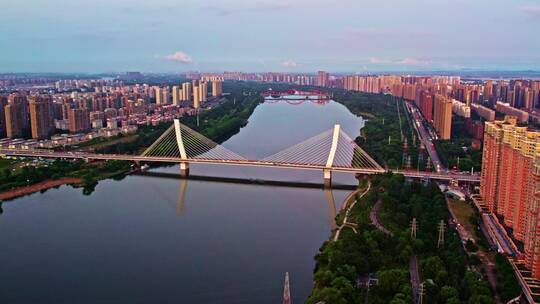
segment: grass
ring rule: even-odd
[[[0,159],[0,170],[9,169],[13,168],[12,167],[16,162],[15,160],[7,159]]]
[[[79,151],[93,151],[116,145],[122,143],[129,143],[134,142],[138,137],[137,133],[125,136],[117,136],[110,139],[100,138],[83,143],[80,144],[73,148]]]
[[[476,227],[471,223],[470,218],[475,214],[472,206],[465,201],[455,200],[451,200],[449,205],[452,211],[456,217],[459,223],[469,232],[476,242],[478,241],[475,231],[476,231]]]

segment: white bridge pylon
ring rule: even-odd
[[[336,170],[363,173],[382,173],[386,171],[363,150],[336,124],[333,129],[324,132],[286,149],[259,160],[250,160],[216,143],[186,126],[181,124],[179,120],[175,120],[173,125],[140,156],[149,158],[180,159],[182,174],[189,174],[189,162],[221,163],[242,165],[279,167],[304,169],[322,169],[326,186],[331,184],[331,172]]]

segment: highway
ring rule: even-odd
[[[405,101],[410,117],[412,117],[414,121],[413,125],[415,129],[420,140],[424,146],[431,159],[434,166],[437,171],[441,171],[445,172],[447,170],[441,162],[436,150],[432,141],[433,139],[431,134],[426,128],[424,124],[424,119],[419,111],[409,101]]]
[[[405,101],[409,114],[414,120],[413,124],[419,138],[426,150],[431,159],[435,169],[438,173],[449,176],[454,176],[458,177],[457,180],[464,180],[466,175],[470,176],[471,180],[480,181],[480,173],[471,174],[467,172],[455,172],[446,168],[440,159],[435,148],[433,141],[436,139],[433,131],[427,129],[425,125],[425,121],[419,110],[411,103],[407,101]]]

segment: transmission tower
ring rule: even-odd
[[[410,170],[412,167],[412,159],[410,155],[408,155],[407,158],[406,164],[406,168]]]
[[[421,283],[419,287],[419,304],[423,304],[423,300],[425,293],[425,284],[423,283]]]
[[[425,170],[428,172],[432,171],[431,170],[431,159],[428,155],[427,161],[426,159],[426,163]]]
[[[444,245],[444,234],[446,227],[444,220],[441,220],[438,226],[439,228],[439,232],[437,248],[439,248]]]
[[[420,163],[423,162],[424,158],[424,154],[425,146],[421,143],[418,150],[417,168],[417,171],[420,171]]]
[[[417,230],[418,226],[416,218],[413,218],[411,224],[411,238],[416,239]]]
[[[285,304],[291,304],[290,288],[289,283],[289,275],[287,271],[285,275],[285,280],[283,294],[283,299],[282,303]]]
[[[402,161],[402,165],[403,167],[407,167],[408,165],[408,143],[406,138],[405,137],[403,146]]]

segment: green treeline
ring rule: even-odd
[[[223,142],[238,132],[240,128],[246,125],[249,118],[257,106],[262,100],[260,93],[269,87],[265,84],[240,82],[224,82],[224,91],[230,93],[226,98],[227,100],[219,106],[202,112],[200,116],[200,126],[196,127],[196,117],[183,117],[181,122],[195,129],[216,142]],[[21,168],[14,170],[10,169],[11,163],[6,162],[5,166],[0,167],[0,191],[3,191],[44,181],[50,179],[56,179],[64,177],[78,177],[83,179],[84,193],[88,194],[92,192],[98,180],[115,176],[121,176],[130,170],[131,163],[120,161],[109,161],[98,163],[87,164],[81,161],[72,161],[58,160],[51,163],[21,166]],[[135,139],[129,142],[122,142],[96,150],[96,153],[117,154],[140,154],[170,127],[171,123],[163,123],[155,126],[140,126]],[[123,136],[119,135],[116,139]]]
[[[426,289],[425,303],[495,303],[489,286],[478,273],[470,269],[468,258],[463,249],[459,237],[453,228],[447,228],[445,235],[445,244],[437,249],[438,225],[442,219],[446,224],[449,216],[444,197],[435,184],[424,185],[417,183],[407,183],[402,175],[385,174],[372,179],[372,190],[357,202],[350,214],[351,221],[358,224],[357,233],[346,227],[337,242],[327,241],[315,258],[317,265],[314,276],[314,290],[307,303],[313,304],[323,301],[327,303],[367,303],[389,303],[396,304],[413,303],[413,294],[409,269],[411,256],[416,255],[418,260],[420,280],[425,283]],[[393,232],[395,236],[388,236],[372,225],[369,215],[372,207],[379,199],[382,203],[378,216],[382,225]],[[376,276],[378,283],[369,289],[357,285],[357,280],[365,277],[370,273]],[[417,218],[418,228],[416,239],[412,238],[410,232],[410,223],[413,218]]]
[[[236,82],[230,83],[225,81],[224,86],[224,91],[231,93],[226,97],[227,101],[212,110],[202,112],[199,117],[199,124],[197,127],[197,117],[193,116],[185,117],[181,119],[182,123],[195,130],[207,137],[218,143],[222,143],[240,131],[248,122],[249,118],[255,109],[263,100],[260,94],[262,87],[259,88],[251,86],[245,86],[245,83]]]
[[[17,169],[13,170],[9,168],[4,168],[0,173],[0,191],[4,191],[19,187],[30,185],[52,179],[58,179],[66,177],[71,177],[82,178],[85,189],[85,193],[92,190],[96,185],[98,180],[105,177],[109,177],[126,172],[130,169],[130,163],[122,161],[109,161],[97,164],[87,164],[80,160],[76,161],[69,161],[57,159],[53,162],[46,164],[40,164],[35,166],[23,166]]]
[[[264,90],[265,86],[257,83],[233,82],[224,82],[224,91],[230,93],[225,97],[226,101],[214,108],[207,110],[203,110],[199,116],[199,126],[197,126],[197,120],[196,116],[187,116],[181,118],[181,122],[191,128],[201,133],[207,137],[219,143],[223,142],[238,132],[240,128],[246,125],[249,118],[257,106],[262,100],[259,93]],[[171,126],[171,122],[161,123],[156,126],[141,126],[137,133],[137,137],[134,141],[126,143],[119,143],[115,145],[100,149],[95,152],[100,153],[127,154],[136,154],[141,153],[155,141]]]
[[[510,263],[506,257],[498,253],[497,253],[495,257],[495,268],[497,275],[497,284],[498,292],[502,299],[505,303],[516,297],[523,292],[518,282],[513,269]]]
[[[402,100],[394,98],[389,95],[358,92],[339,90],[333,90],[334,100],[346,106],[352,113],[364,117],[367,121],[361,131],[361,136],[356,139],[357,143],[380,164],[391,169],[400,168],[406,165],[406,160],[403,159],[403,153],[404,141],[407,140],[408,154],[411,158],[411,166],[414,168],[425,169],[426,155],[418,165],[418,149],[414,144],[413,133],[409,126]]]

